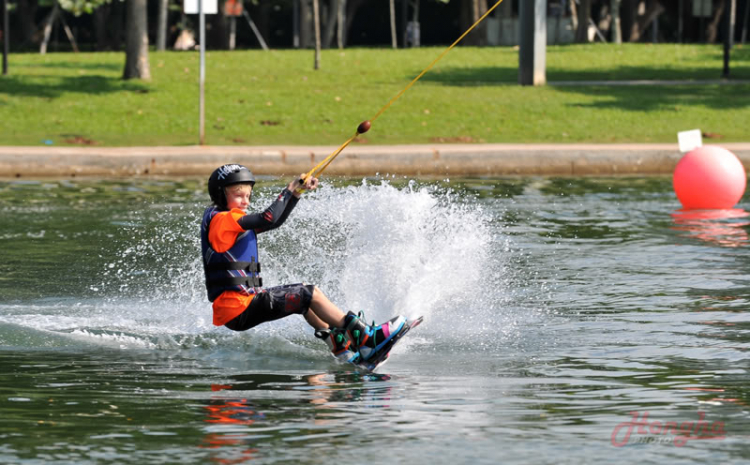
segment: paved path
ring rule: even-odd
[[[365,145],[349,146],[330,166],[325,174],[354,175],[394,174],[440,176],[565,175],[636,175],[669,174],[681,156],[675,144],[450,144],[373,146]],[[205,176],[219,165],[229,162],[245,164],[258,174],[293,175],[306,171],[335,150],[334,146],[263,146],[253,147],[231,146],[186,146],[174,147],[0,147],[0,178],[25,178],[86,176],[107,177],[157,176],[164,175]],[[728,143],[720,145],[736,154],[750,168],[750,143]]]

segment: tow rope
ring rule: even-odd
[[[503,2],[503,0],[499,0],[490,8],[457,39],[436,58],[405,87],[386,104],[371,118],[360,123],[354,135],[353,135],[329,155],[314,167],[299,180],[303,184],[311,177],[320,176],[328,166],[346,147],[360,135],[368,131],[373,123],[393,104],[421,78],[468,34]]]

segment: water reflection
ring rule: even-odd
[[[246,399],[218,399],[205,407],[208,417],[205,421],[208,423],[250,425],[259,420],[265,419],[265,414],[257,412],[251,407]]]
[[[711,210],[679,210],[672,213],[674,225],[672,229],[683,232],[686,237],[696,238],[706,242],[724,247],[742,247],[747,245],[750,240],[746,227],[750,225],[750,221],[739,221],[741,219],[750,217],[750,214],[743,209],[733,209]]]
[[[212,394],[207,404],[202,407],[205,413],[204,422],[208,424],[205,428],[200,447],[211,451],[210,462],[226,464],[242,463],[263,457],[272,448],[291,442],[314,445],[323,438],[329,443],[351,434],[343,427],[351,421],[352,410],[356,404],[363,407],[380,409],[389,407],[392,387],[390,375],[381,374],[349,372],[302,375],[271,374],[263,373],[237,375],[224,384],[211,384]]]
[[[246,462],[255,458],[258,450],[252,447],[247,439],[245,434],[232,431],[210,432],[204,437],[200,447],[214,451],[210,458],[211,462],[223,464],[233,464]],[[211,424],[222,425],[251,425],[258,421],[264,421],[265,415],[256,411],[246,398],[224,399],[211,399],[209,406],[205,406],[207,417],[204,421]],[[212,391],[219,391],[232,387],[221,385],[212,385]],[[219,453],[231,448],[232,457],[222,457]]]

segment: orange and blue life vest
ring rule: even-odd
[[[209,238],[209,227],[214,216],[223,211],[214,206],[206,208],[203,216],[201,226],[201,247],[208,298],[211,303],[225,291],[234,291],[249,295],[256,293],[256,288],[262,287],[262,280],[260,276],[260,266],[258,259],[257,237],[255,231],[248,230],[238,236],[233,246],[224,252],[218,252],[212,248]]]

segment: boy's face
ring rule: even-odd
[[[252,185],[248,184],[237,184],[225,188],[225,192],[227,200],[227,206],[229,210],[236,208],[246,211],[250,204],[250,200],[252,192]]]

